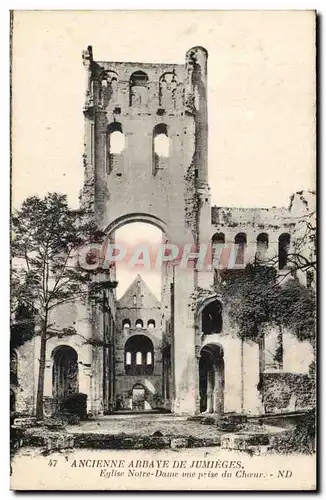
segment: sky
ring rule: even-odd
[[[184,63],[186,50],[199,44],[208,50],[208,78],[209,176],[213,204],[220,206],[287,206],[291,193],[303,189],[315,189],[315,76],[314,13],[309,11],[95,11],[14,11],[12,86],[13,96],[12,133],[13,146],[12,175],[12,206],[17,207],[28,196],[36,194],[41,196],[50,190],[67,193],[70,204],[76,207],[83,178],[83,116],[82,111],[86,81],[81,54],[87,45],[93,45],[94,60]]]

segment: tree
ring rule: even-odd
[[[29,197],[23,203],[20,209],[13,214],[12,221],[13,236],[12,241],[13,270],[12,277],[12,285],[13,333],[16,338],[15,343],[24,342],[24,330],[23,325],[28,325],[29,335],[31,335],[30,327],[32,321],[39,328],[40,342],[39,366],[36,407],[36,417],[43,418],[43,410],[44,378],[47,340],[52,336],[76,333],[73,328],[66,328],[60,331],[54,329],[50,321],[51,312],[63,304],[88,298],[92,275],[86,270],[78,266],[76,257],[79,248],[90,242],[97,242],[102,241],[103,235],[90,220],[88,214],[79,210],[69,210],[66,195],[54,193],[49,193],[42,199],[35,197]]]

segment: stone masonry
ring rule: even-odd
[[[83,53],[86,84],[84,112],[85,121],[84,182],[80,197],[82,206],[88,208],[100,227],[113,243],[117,229],[132,222],[143,222],[153,225],[162,231],[163,241],[183,246],[187,244],[238,243],[245,249],[245,262],[253,261],[259,251],[262,260],[274,260],[281,274],[287,271],[286,254],[295,242],[300,228],[300,216],[310,210],[304,200],[313,198],[313,193],[293,195],[289,208],[233,208],[211,206],[207,161],[208,128],[207,117],[207,52],[202,46],[187,50],[184,64],[162,64],[95,61],[90,45]],[[78,391],[88,394],[88,412],[95,414],[117,411],[167,409],[177,414],[193,415],[202,412],[233,412],[257,415],[265,411],[259,389],[259,349],[258,344],[240,341],[213,287],[215,271],[199,270],[193,266],[186,270],[166,268],[162,274],[162,294],[160,303],[141,278],[137,277],[122,298],[117,302],[115,290],[110,290],[103,298],[106,304],[105,312],[98,307],[77,304],[70,310],[57,311],[56,320],[60,326],[64,318],[75,325],[79,335],[66,339],[54,338],[48,344],[45,391],[49,407],[61,383],[76,364]],[[18,355],[18,375],[20,387],[16,400],[17,411],[34,412],[39,343],[36,338]],[[283,367],[268,365],[266,369],[274,383],[275,373],[289,373],[307,376],[312,353],[309,344],[297,351],[297,341],[287,333],[289,341],[284,341],[284,357],[291,360],[291,352],[301,352],[298,359],[284,363]],[[25,357],[32,351],[28,381]],[[270,349],[275,349],[275,332],[270,332]],[[86,340],[105,340],[103,347]],[[289,376],[292,385],[301,377]],[[111,271],[111,280],[115,279],[114,267]]]

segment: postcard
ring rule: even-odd
[[[316,13],[312,11],[30,11],[16,10],[11,13],[12,158],[10,395],[11,485],[12,490],[278,490],[316,490]]]

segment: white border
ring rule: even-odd
[[[8,305],[9,289],[9,205],[9,128],[9,52],[8,48],[9,30],[9,9],[21,9],[34,10],[38,9],[89,10],[91,4],[92,9],[113,10],[161,10],[193,10],[217,10],[316,10],[321,17],[325,11],[325,0],[311,2],[300,0],[284,1],[278,0],[261,2],[257,1],[246,2],[233,0],[216,2],[207,0],[195,1],[166,0],[162,2],[121,0],[115,5],[104,0],[81,0],[77,2],[64,0],[40,1],[17,0],[11,3],[3,0],[0,9],[1,67],[2,67],[1,92],[2,99],[0,119],[1,157],[0,207],[1,239],[1,284],[0,293],[1,299],[0,330],[4,339],[1,348],[0,377],[2,384],[1,410],[0,414],[2,431],[1,448],[0,489],[2,499],[14,495],[9,490],[9,434],[8,429],[9,417],[9,394],[6,390],[9,386],[9,350],[8,345],[9,309]],[[324,227],[325,213],[325,203],[320,203],[320,210],[319,215],[322,221],[319,229],[320,233],[320,249],[326,248]],[[320,36],[319,82],[323,82],[323,68],[325,64],[324,36]],[[320,369],[320,394],[319,407],[323,416],[323,396],[325,384],[324,376],[325,370]],[[321,144],[325,142],[325,130],[321,129],[319,139],[320,149],[319,168],[322,173],[324,169]],[[319,194],[321,202],[326,192],[325,187],[325,175],[320,175],[321,186]],[[324,103],[320,99],[319,118],[321,122],[324,115]],[[319,311],[325,311],[326,301],[325,297],[321,297]],[[320,478],[325,477],[325,460],[320,466]],[[325,340],[321,345],[323,353],[319,353],[321,367],[324,356]],[[320,326],[320,340],[324,335],[323,321]],[[321,263],[321,279],[323,279],[325,270]],[[286,493],[278,494],[279,498],[286,497]],[[60,497],[65,498],[68,493],[61,493]],[[319,98],[324,86],[319,90]],[[90,492],[87,497],[95,497]],[[321,249],[320,256],[321,261],[323,252]],[[320,438],[319,447],[323,444]],[[196,497],[203,496],[199,492]],[[227,495],[219,492],[219,496]],[[43,497],[44,493],[37,496]],[[111,493],[111,497],[116,495]]]

